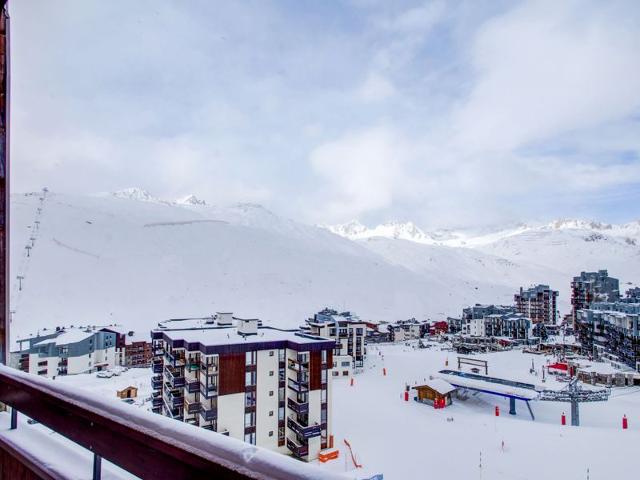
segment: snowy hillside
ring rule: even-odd
[[[322,229],[281,218],[258,204],[240,204],[229,207],[162,201],[137,188],[115,194],[79,197],[49,193],[41,202],[40,195],[13,195],[12,200],[12,278],[11,307],[13,311],[12,338],[49,326],[121,323],[137,329],[149,329],[167,317],[208,315],[218,310],[231,310],[239,315],[256,316],[279,326],[296,326],[324,306],[352,309],[367,318],[387,320],[413,316],[438,318],[459,312],[461,306],[470,302],[510,298],[515,287],[493,286],[493,278],[476,276],[472,281],[440,264],[437,271],[426,272],[386,260],[376,252]],[[20,291],[17,276],[25,277]]]
[[[12,196],[11,255],[13,338],[48,326],[121,323],[136,329],[149,329],[167,317],[208,315],[218,310],[230,310],[242,316],[256,316],[277,326],[296,326],[325,305],[352,310],[369,319],[386,320],[414,317],[435,319],[458,314],[463,306],[478,302],[510,302],[517,288],[541,281],[561,290],[560,307],[566,312],[570,278],[582,270],[605,268],[623,281],[640,281],[640,251],[634,226],[582,229],[582,225],[558,225],[494,235],[492,241],[482,241],[470,249],[405,239],[422,235],[415,225],[390,227],[389,239],[380,234],[352,242],[325,229],[285,219],[257,204],[239,204],[228,207],[210,206],[191,196],[179,201],[163,201],[140,189],[130,189],[112,194],[73,196],[50,193],[42,200],[40,194]],[[24,277],[20,291],[17,276]]]

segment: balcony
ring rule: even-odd
[[[287,418],[287,427],[293,431],[301,437],[306,439],[315,437],[321,435],[321,425],[303,426],[291,418]]]
[[[154,374],[161,374],[163,370],[163,365],[162,360],[154,360],[152,364],[152,370]]]
[[[154,375],[151,379],[151,381],[152,389],[157,390],[161,389],[162,387],[163,380],[161,375]]]
[[[194,414],[200,412],[201,408],[201,406],[200,402],[194,401],[190,401],[186,399],[185,400],[185,407],[186,413],[190,414]]]
[[[208,375],[212,375],[218,372],[218,363],[207,363],[201,362],[200,365],[200,369],[204,374]]]
[[[179,422],[173,422],[137,408],[129,408],[125,416],[114,415],[111,399],[96,397],[95,392],[74,391],[72,395],[55,382],[47,382],[46,386],[37,378],[5,366],[0,366],[0,401],[13,408],[19,420],[23,414],[42,424],[45,428],[34,429],[20,421],[4,437],[0,450],[4,456],[11,455],[15,461],[11,464],[31,473],[21,478],[92,478],[91,465],[93,456],[93,478],[100,478],[101,467],[107,461],[130,473],[131,477],[184,479],[197,478],[222,478],[236,480],[255,478],[270,480],[305,477],[340,480],[343,476],[259,447],[249,457],[236,454],[236,442],[209,435],[193,435],[193,427]],[[64,449],[58,457],[52,466],[51,450]],[[78,462],[65,463],[65,459],[78,457]],[[24,449],[25,440],[34,448]],[[65,437],[73,442],[61,441]],[[173,435],[166,435],[169,429]]]
[[[168,408],[173,409],[183,406],[184,398],[179,390],[173,391],[165,391],[163,394],[165,404]]]
[[[200,391],[200,385],[201,385],[199,381],[195,380],[196,381],[190,381],[186,383],[186,388],[188,393],[195,393]]]
[[[200,383],[200,393],[206,398],[211,398],[216,396],[217,394],[217,387],[218,386],[209,384],[207,385]]]
[[[294,400],[295,399],[289,398],[287,400],[287,404],[290,409],[299,414],[303,414],[308,413],[309,409],[309,404],[307,403],[299,403]]]
[[[200,368],[200,364],[199,360],[195,359],[189,359],[186,364],[186,369],[191,372],[194,372],[199,370]]]
[[[299,383],[292,379],[288,379],[288,387],[298,393],[308,392],[309,388],[304,384],[303,383]]]
[[[165,378],[172,388],[177,388],[185,386],[185,379],[182,373],[179,369],[174,369],[169,366],[165,366],[165,370],[164,372]]]
[[[169,352],[170,351],[166,351],[165,354],[165,362],[174,367],[181,367],[185,365],[185,359],[183,355]]]
[[[293,440],[288,437],[286,443],[288,449],[295,455],[293,456],[300,458],[308,456],[308,446],[304,445],[304,446],[299,444]]]
[[[217,417],[217,409],[213,408],[207,408],[207,407],[203,405],[202,404],[199,412],[201,417],[204,421],[209,422],[215,420]]]

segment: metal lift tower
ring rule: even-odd
[[[557,391],[551,390],[544,390],[540,395],[539,400],[544,401],[548,401],[567,402],[571,404],[571,426],[579,426],[580,422],[579,415],[579,402],[586,402],[607,401],[611,392],[609,388],[606,388],[597,390],[585,389],[578,385],[578,378],[573,378],[569,383],[567,387]]]

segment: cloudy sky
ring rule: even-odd
[[[390,220],[412,220],[426,228],[488,225],[509,221],[577,217],[623,222],[640,218],[640,5],[639,1],[465,1],[427,2],[351,0],[325,2],[287,1],[48,1],[24,0],[12,3],[12,131],[13,191],[27,191],[46,185],[56,192],[91,193],[139,186],[164,199],[193,193],[211,203],[259,202],[279,213],[307,222],[334,223],[357,219],[369,224]]]

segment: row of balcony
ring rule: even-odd
[[[185,379],[182,372],[178,369],[174,369],[167,365],[165,367],[164,374],[166,381],[170,384],[172,388],[177,388],[185,386]]]

